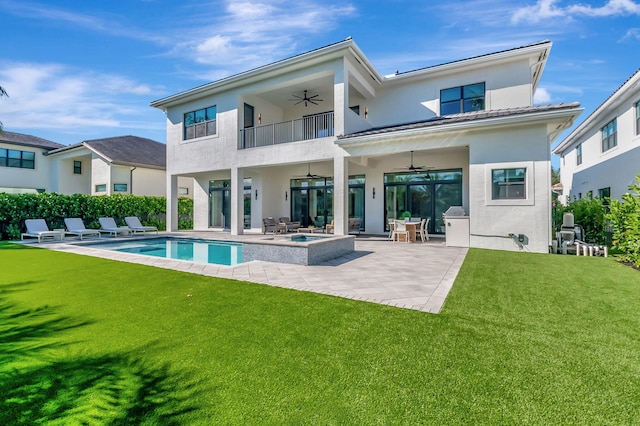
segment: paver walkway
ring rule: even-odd
[[[392,243],[381,237],[363,237],[355,239],[355,252],[319,265],[307,266],[258,261],[247,262],[236,266],[225,266],[197,263],[102,250],[92,247],[71,244],[67,242],[39,244],[40,246],[56,250],[143,264],[211,276],[237,279],[292,289],[308,291],[352,299],[435,313],[440,311],[469,249],[446,246],[443,239],[433,238],[427,243]],[[183,232],[169,234],[173,236],[187,236],[197,238],[236,239],[251,238],[250,234],[232,238],[228,233],[216,232]]]

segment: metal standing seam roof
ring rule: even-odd
[[[130,135],[97,139],[84,141],[78,144],[67,146],[47,153],[51,155],[77,148],[85,147],[95,152],[113,164],[145,167],[159,169],[166,169],[166,145],[150,139]]]
[[[47,150],[52,150],[64,147],[66,146],[49,140],[48,140],[34,136],[25,134],[11,132],[2,130],[0,133],[0,142],[17,145],[41,148]]]
[[[346,139],[409,130],[434,127],[451,124],[467,122],[479,121],[487,119],[503,117],[509,117],[527,114],[556,111],[576,108],[580,106],[579,102],[554,104],[493,110],[479,111],[464,113],[441,116],[437,116],[424,120],[413,122],[379,127],[344,135],[338,136],[338,139]]]

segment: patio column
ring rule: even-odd
[[[178,202],[177,198],[178,190],[178,176],[167,173],[166,198],[166,231],[170,232],[174,232],[178,230]]]
[[[346,117],[349,101],[348,95],[349,77],[345,64],[341,63],[334,71],[334,131],[336,136],[343,135],[346,133]]]
[[[339,235],[348,235],[348,175],[349,177],[347,157],[340,156],[334,158],[334,214],[334,234]]]
[[[244,227],[244,172],[243,168],[233,167],[231,169],[231,235],[242,235]]]

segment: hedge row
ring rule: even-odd
[[[39,218],[45,219],[50,229],[64,228],[64,218],[78,217],[83,219],[86,227],[99,229],[98,217],[113,217],[118,224],[124,224],[123,218],[127,216],[138,216],[143,224],[157,227],[161,230],[166,230],[166,197],[160,197],[127,195],[95,196],[79,194],[65,195],[54,193],[30,194],[12,194],[0,193],[0,239],[19,239],[21,233],[25,232],[24,219]],[[186,198],[178,198],[178,229],[193,229],[193,200]]]

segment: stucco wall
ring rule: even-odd
[[[50,163],[42,153],[47,151],[38,148],[22,146],[17,145],[0,143],[0,148],[30,152],[35,152],[35,169],[25,169],[10,167],[0,167],[0,187],[5,188],[43,189],[47,191],[52,191],[49,179],[50,173]]]

